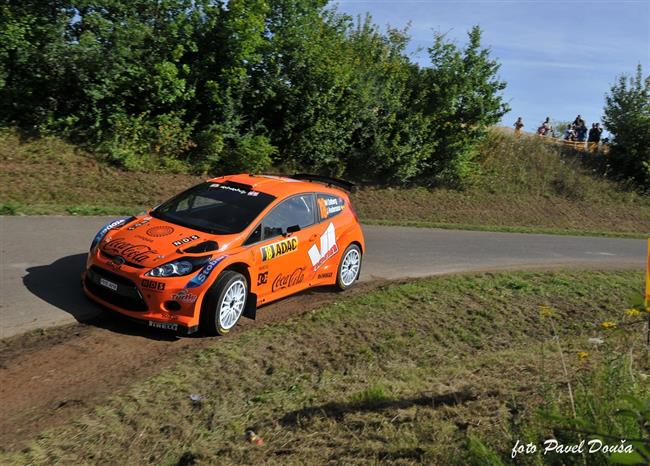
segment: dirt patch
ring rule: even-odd
[[[255,327],[299,315],[342,298],[366,293],[379,287],[385,282],[375,281],[361,284],[342,295],[327,288],[310,290],[261,308],[256,321],[242,319],[233,333],[226,337],[211,338],[202,336],[178,338],[171,334],[153,332],[148,328],[108,312],[90,321],[9,338],[0,342],[0,401],[2,408],[0,419],[0,444],[5,451],[19,448],[24,442],[46,429],[61,425],[127,385],[152,375],[180,360],[192,351],[213,345]]]

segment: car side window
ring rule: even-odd
[[[301,194],[290,198],[284,201],[274,208],[262,221],[262,239],[264,240],[282,235],[288,227],[298,225],[303,229],[315,223],[315,214],[313,194]]]
[[[345,202],[343,198],[336,196],[328,194],[319,193],[317,196],[317,202],[320,220],[325,220],[335,216],[344,210],[345,206]]]
[[[261,233],[262,231],[262,223],[258,224],[244,244],[246,245],[253,244],[257,242],[261,241],[262,237]]]
[[[246,245],[280,236],[286,232],[287,228],[297,225],[302,229],[312,225],[316,222],[316,212],[314,204],[314,195],[310,193],[293,196],[280,203],[267,214],[262,221],[251,234],[245,243]]]

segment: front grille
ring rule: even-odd
[[[124,309],[132,311],[147,311],[147,305],[142,296],[139,290],[131,280],[93,265],[86,273],[85,282],[85,286],[92,294],[109,303]],[[113,290],[100,284],[101,277],[117,285],[117,290]]]

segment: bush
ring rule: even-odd
[[[637,66],[636,76],[632,77],[622,75],[612,87],[606,98],[603,121],[607,130],[611,132],[613,137],[611,144],[611,164],[619,177],[634,179],[644,190],[650,190],[650,75],[643,78],[641,65]]]

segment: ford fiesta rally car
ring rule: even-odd
[[[255,319],[257,305],[271,302],[313,286],[333,285],[344,291],[358,279],[365,246],[362,230],[347,193],[340,189],[351,190],[353,186],[345,181],[311,175],[296,175],[291,178],[265,175],[231,175],[212,179],[186,190],[141,216],[118,219],[104,226],[93,239],[82,280],[84,292],[92,299],[109,308],[136,319],[147,322],[149,326],[189,334],[201,328],[207,334],[225,334],[234,327],[242,315]]]

